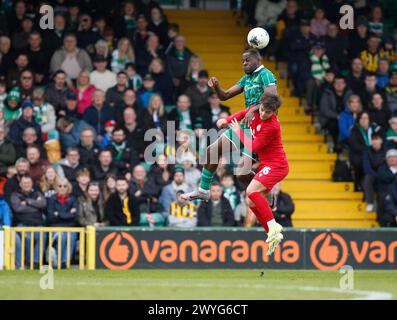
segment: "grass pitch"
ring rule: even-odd
[[[45,290],[40,288],[40,279],[43,275],[36,271],[28,271],[0,272],[0,299],[195,299],[334,299],[397,299],[397,271],[354,271],[354,289],[340,289],[340,282],[343,275],[336,271],[269,270],[264,270],[261,277],[262,270],[140,270],[118,271],[99,270],[93,271],[63,270],[58,271],[54,269],[54,288]]]

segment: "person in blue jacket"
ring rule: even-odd
[[[343,144],[347,143],[347,140],[349,137],[357,116],[362,110],[362,106],[360,98],[358,95],[353,95],[349,97],[346,107],[344,111],[339,114],[338,124],[339,128],[339,141]]]

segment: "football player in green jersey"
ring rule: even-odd
[[[247,135],[251,133],[249,128],[255,113],[259,108],[259,104],[260,98],[264,92],[273,94],[277,94],[277,82],[273,73],[262,65],[262,59],[258,51],[254,49],[247,49],[242,56],[242,64],[245,74],[235,85],[226,90],[221,87],[217,78],[213,77],[209,79],[208,84],[217,94],[221,101],[230,99],[239,94],[244,93],[245,103],[245,109],[255,105],[246,115],[242,122],[242,128]],[[238,179],[244,182],[249,182],[255,174],[252,170],[252,165],[256,160],[256,156],[252,154],[242,143],[240,139],[234,134],[233,130],[229,128],[213,143],[206,149],[207,162],[202,170],[200,184],[198,190],[181,195],[183,199],[190,200],[200,199],[203,200],[209,200],[210,196],[210,187],[218,165],[220,156],[225,152],[232,150],[242,150],[242,156],[237,167],[237,175]],[[218,128],[227,128],[228,124],[226,119],[218,119],[217,124]],[[208,161],[213,159],[216,154],[216,161]]]

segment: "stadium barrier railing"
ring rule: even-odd
[[[32,270],[36,267],[35,263],[38,255],[38,266],[40,270],[44,264],[51,266],[55,265],[56,269],[61,269],[62,265],[62,255],[66,253],[66,267],[68,270],[71,266],[71,257],[73,252],[78,249],[78,269],[93,269],[95,265],[92,261],[95,257],[95,228],[92,226],[86,228],[80,227],[3,227],[4,237],[4,268],[7,270],[15,270],[18,263],[21,270]],[[54,248],[57,256],[53,257],[54,250]],[[76,237],[76,241],[72,241],[72,237]]]

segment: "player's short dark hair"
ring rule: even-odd
[[[250,49],[246,49],[243,53],[244,54],[248,54],[258,59],[259,60],[261,60],[262,59],[260,54],[258,50],[257,49],[249,48]]]
[[[271,111],[276,112],[280,107],[282,102],[280,97],[278,95],[269,93],[263,93],[260,99],[260,104],[264,106],[264,108],[268,110],[273,110]]]

